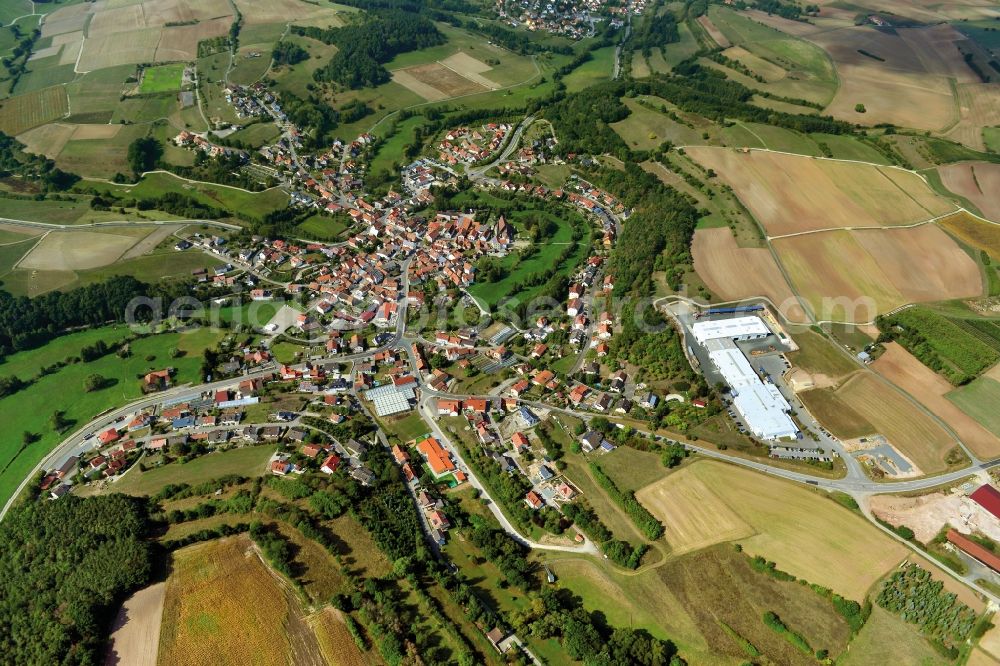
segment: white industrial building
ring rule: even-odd
[[[759,339],[767,336],[771,332],[758,317],[743,317],[727,321],[736,323],[728,326],[726,321],[698,322],[692,326],[692,332],[708,352],[709,357],[731,389],[733,397],[733,406],[743,419],[751,432],[761,440],[771,441],[787,437],[797,437],[799,430],[789,415],[791,407],[773,383],[762,381],[744,354],[735,344],[735,340]],[[713,326],[702,326],[695,330],[701,324],[709,324]]]
[[[691,327],[691,331],[698,343],[704,345],[709,340],[720,339],[741,340],[763,339],[772,333],[758,316],[745,316],[728,319],[701,321],[695,322]]]

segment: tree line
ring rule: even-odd
[[[398,54],[443,44],[445,40],[444,36],[428,18],[415,13],[394,9],[374,11],[365,15],[359,23],[340,28],[320,28],[313,26],[292,26],[293,34],[303,35],[338,47],[338,51],[327,64],[314,72],[314,78],[318,81],[332,81],[351,89],[376,86],[389,80],[391,76],[383,65]]]
[[[12,509],[0,525],[0,651],[6,664],[92,664],[101,662],[106,627],[115,607],[131,592],[148,583],[152,567],[151,550],[145,539],[149,533],[145,500],[116,494],[85,499],[70,495],[57,502],[28,502]]]

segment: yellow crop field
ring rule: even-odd
[[[681,469],[669,483],[657,482],[639,491],[635,497],[660,519],[665,527],[665,535],[673,554],[681,554],[703,548],[713,544],[747,537],[753,535],[753,529],[746,523],[716,494],[695,474]]]
[[[830,588],[851,599],[862,599],[870,587],[905,556],[907,551],[868,523],[864,518],[799,485],[726,464],[706,460],[697,462],[639,492],[636,496],[670,498],[673,503],[668,512],[660,502],[645,505],[666,525],[676,521],[675,531],[685,530],[695,538],[711,541],[713,532],[711,520],[687,519],[681,523],[679,516],[704,516],[708,512],[727,517],[725,530],[733,530],[739,520],[753,530],[753,535],[737,539],[747,552],[775,561],[780,569]]]
[[[159,662],[161,666],[213,665],[258,663],[275,664],[289,663],[292,652],[288,625],[295,617],[285,590],[277,578],[260,559],[247,537],[239,536],[195,545],[176,551],[167,586],[160,640]]]

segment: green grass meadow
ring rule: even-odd
[[[180,89],[184,69],[186,65],[182,63],[175,63],[146,68],[144,71],[139,89],[140,93],[148,94],[174,91]]]

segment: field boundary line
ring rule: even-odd
[[[30,253],[34,251],[37,247],[52,231],[46,231],[37,238],[35,243],[26,251],[22,254],[11,268],[10,272],[19,269],[21,263]]]
[[[144,172],[139,176],[139,180],[133,183],[118,183],[106,178],[84,177],[81,179],[92,182],[99,182],[117,186],[131,188],[142,184],[142,179],[148,175],[160,173],[169,175],[177,179],[188,183],[208,185],[215,187],[219,187],[244,192],[250,194],[262,194],[275,189],[282,189],[280,185],[258,191],[254,191],[234,186],[208,181],[196,180],[183,177],[167,170],[158,169]]]
[[[523,81],[493,90],[488,90],[466,94],[441,100],[432,100],[419,103],[402,108],[387,114],[374,123],[368,130],[369,133],[373,132],[382,122],[398,114],[402,111],[434,104],[441,104],[452,101],[478,95],[484,95],[511,89],[523,86],[532,82],[542,74],[537,62],[537,56],[532,54],[531,61],[535,68],[535,74],[527,79]],[[390,70],[391,73],[398,70]],[[401,70],[405,68],[397,68]]]
[[[915,228],[936,222],[941,219],[952,216],[964,210],[960,207],[956,207],[956,209],[947,213],[923,220],[903,225],[875,225],[840,227],[831,227],[820,229],[797,232],[773,236],[766,236],[767,240],[775,240],[806,235],[839,231],[890,230]]]

